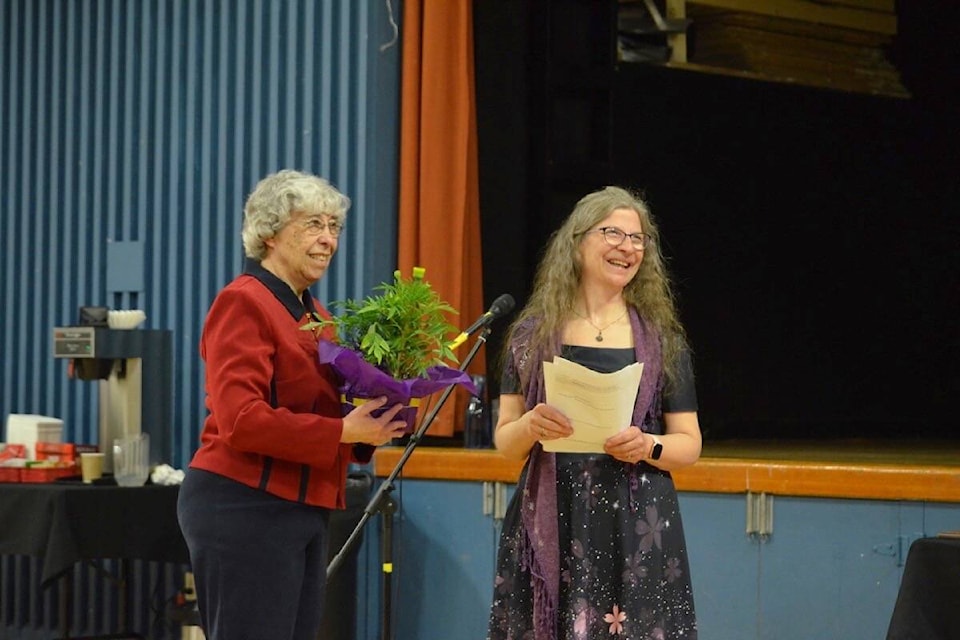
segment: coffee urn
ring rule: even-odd
[[[53,357],[73,360],[74,379],[97,381],[99,388],[98,427],[99,447],[105,454],[104,472],[113,472],[112,445],[115,438],[146,433],[150,436],[150,466],[171,461],[172,348],[172,331],[143,329],[119,330],[96,326],[74,326],[53,328]]]

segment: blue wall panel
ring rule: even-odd
[[[306,0],[240,1],[0,0],[0,207],[4,231],[0,297],[4,300],[0,378],[0,413],[40,413],[64,418],[70,441],[96,442],[96,385],[66,380],[66,361],[51,358],[51,327],[75,323],[80,305],[146,309],[146,328],[173,329],[175,346],[174,451],[171,463],[183,467],[194,449],[203,417],[202,370],[196,349],[205,312],[216,292],[238,272],[242,262],[240,225],[243,199],[261,176],[282,167],[302,168],[325,176],[355,201],[338,257],[314,293],[327,301],[366,294],[375,283],[389,278],[395,266],[398,72],[399,46],[394,41],[389,4],[379,1],[346,2]],[[124,274],[124,260],[108,261],[110,242],[143,244],[143,274]],[[110,291],[107,282],[141,280],[142,290]]]
[[[184,467],[197,446],[204,412],[198,341],[206,310],[218,290],[238,273],[243,260],[240,230],[243,201],[260,176],[283,167],[299,168],[323,175],[354,200],[337,258],[313,293],[325,301],[361,296],[391,275],[396,263],[399,47],[394,26],[399,8],[382,0],[0,0],[0,216],[4,236],[0,242],[0,415],[35,412],[65,419],[67,441],[97,442],[97,385],[66,379],[67,362],[51,357],[52,327],[73,324],[82,304],[146,310],[146,327],[174,331],[173,466]],[[32,574],[21,561],[5,560],[0,567],[0,591],[30,589]],[[107,248],[117,241],[143,247],[142,273],[122,273],[131,266]],[[56,597],[30,598],[33,621],[56,610]],[[141,281],[141,290],[111,292],[107,283]],[[21,606],[2,613],[23,617]],[[169,594],[169,575],[159,589]],[[77,589],[91,580],[78,575]]]

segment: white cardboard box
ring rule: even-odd
[[[35,460],[35,443],[40,442],[53,442],[58,443],[62,442],[63,432],[63,420],[54,417],[31,414],[9,414],[7,418],[5,440],[9,444],[24,444],[27,449],[27,460]]]

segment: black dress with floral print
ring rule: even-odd
[[[669,474],[645,463],[629,465],[604,454],[556,454],[558,515],[561,561],[558,640],[590,640],[604,638],[627,638],[635,640],[696,640],[697,631],[687,554],[675,487]],[[528,562],[523,555],[520,491],[516,492],[505,516],[500,542],[488,640],[533,640],[533,599]],[[633,349],[565,347],[562,356],[601,372],[615,371],[634,361]],[[697,411],[697,402],[689,354],[683,354],[680,378],[661,399],[664,412]],[[519,384],[509,367],[501,383],[501,393],[519,393]]]

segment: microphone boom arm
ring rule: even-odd
[[[410,437],[405,449],[391,473],[383,480],[375,494],[365,508],[360,520],[346,541],[336,555],[327,566],[327,579],[331,577],[345,560],[348,553],[356,543],[367,521],[374,515],[380,511],[393,488],[393,482],[399,474],[421,439],[435,419],[438,413],[454,390],[455,384],[445,388],[437,403]],[[486,341],[491,331],[489,323],[483,323],[480,335],[468,354],[463,360],[458,368],[462,371],[466,369],[475,357],[479,350]],[[465,334],[458,344],[462,343],[469,334]]]

